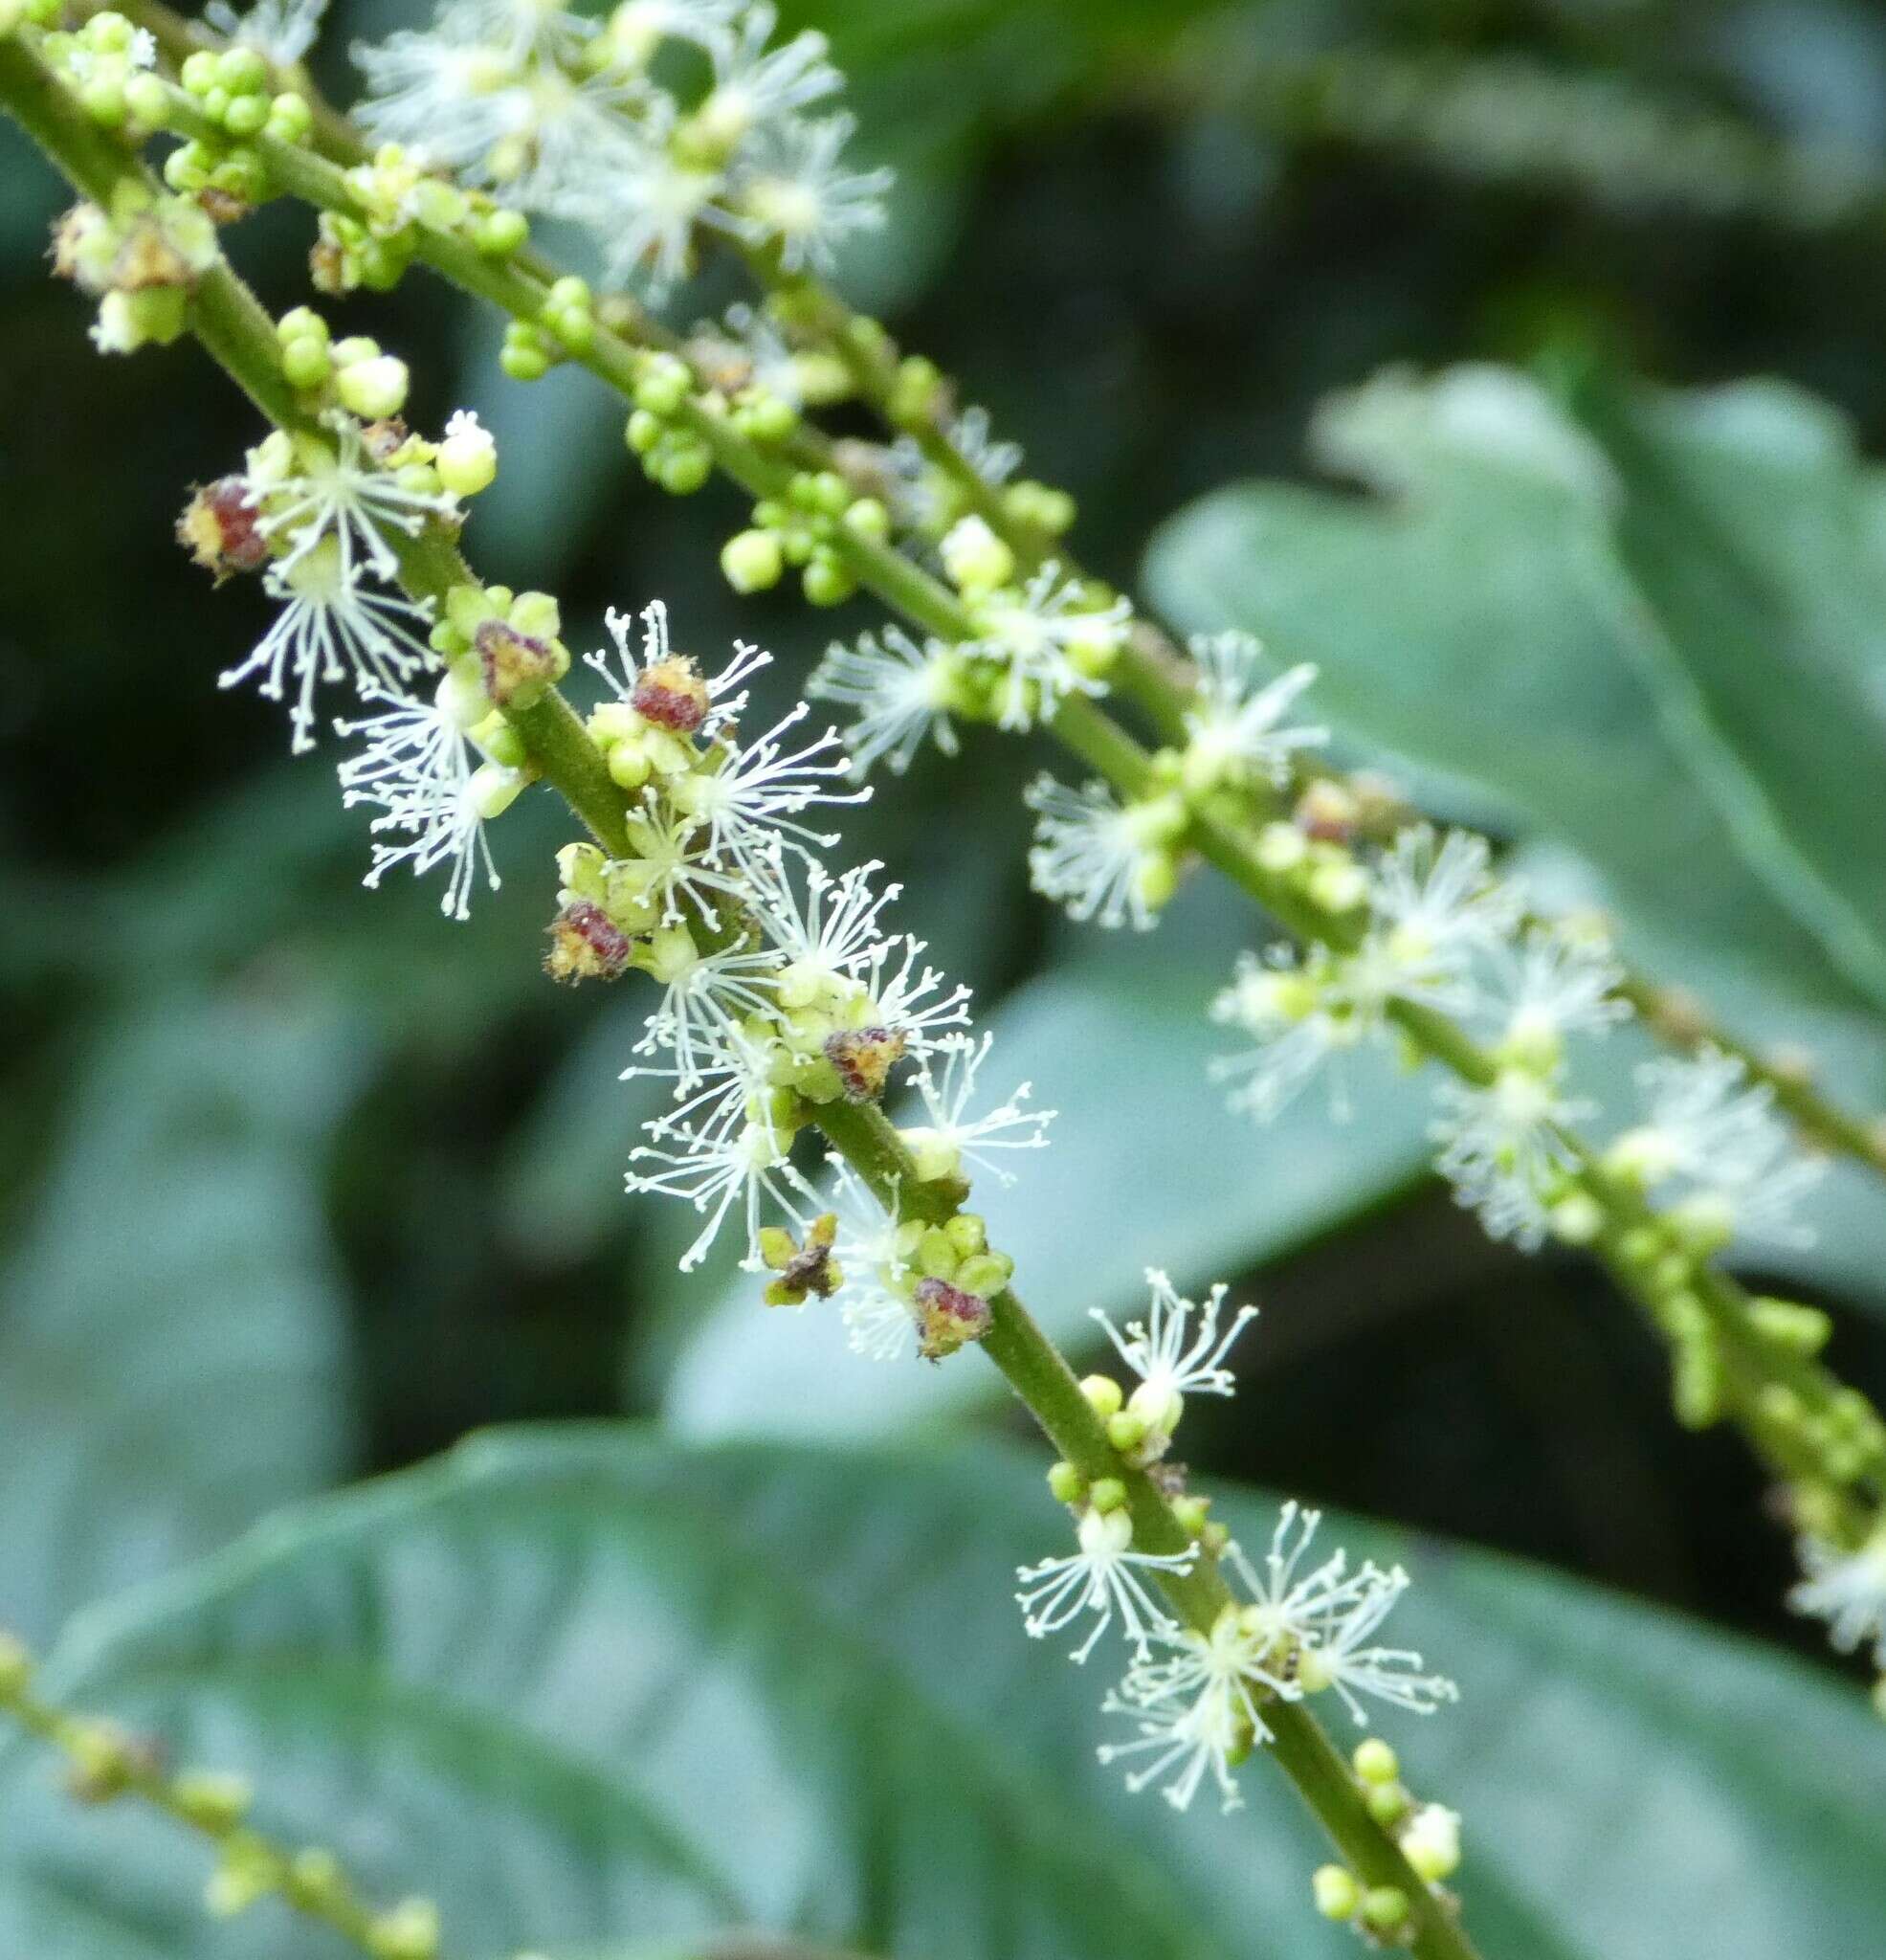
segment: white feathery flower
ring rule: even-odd
[[[485,820],[501,813],[523,786],[520,772],[480,762],[452,705],[453,684],[448,677],[432,704],[397,699],[382,712],[362,721],[336,723],[337,733],[366,737],[362,750],[339,766],[344,805],[367,804],[381,811],[369,825],[375,839],[366,886],[376,887],[386,872],[403,864],[421,877],[444,862],[452,867],[440,909],[460,922],[469,916],[469,893],[480,865],[492,890],[500,884],[484,833]]]
[[[1185,827],[1185,811],[1173,798],[1160,797],[1122,806],[1106,784],[1097,781],[1076,791],[1044,772],[1025,791],[1025,801],[1038,818],[1028,862],[1034,890],[1063,904],[1074,920],[1114,929],[1129,924],[1142,932],[1156,924],[1156,904],[1168,888],[1169,847]]]
[[[870,996],[882,1022],[903,1036],[907,1055],[920,1058],[928,1055],[967,1026],[970,990],[963,984],[950,982],[942,969],[920,964],[928,945],[908,934],[881,941],[856,969],[856,979]]]
[[[965,407],[946,434],[950,445],[983,481],[992,488],[998,488],[1012,477],[1023,461],[1024,452],[1017,442],[993,438],[990,413],[978,405]]]
[[[844,78],[827,58],[830,43],[822,33],[806,29],[778,46],[768,46],[777,24],[777,9],[766,0],[755,0],[730,32],[706,41],[713,71],[713,84],[695,120],[730,152],[761,130],[795,120],[804,110],[842,90]]]
[[[605,31],[617,64],[637,74],[645,68],[666,39],[682,40],[706,51],[721,46],[746,0],[623,0],[609,15]]]
[[[1239,1808],[1242,1801],[1231,1772],[1255,1746],[1273,1738],[1261,1709],[1266,1699],[1297,1699],[1297,1687],[1270,1670],[1267,1643],[1234,1609],[1221,1613],[1209,1636],[1184,1627],[1160,1637],[1164,1658],[1138,1659],[1103,1705],[1103,1712],[1131,1717],[1139,1733],[1133,1742],[1101,1746],[1098,1753],[1102,1764],[1141,1758],[1124,1781],[1134,1794],[1169,1774],[1162,1793],[1176,1810],[1188,1810],[1209,1770],[1217,1787],[1224,1812]]]
[[[1076,1526],[1079,1548],[1076,1553],[1016,1570],[1024,1590],[1015,1596],[1024,1610],[1026,1632],[1038,1639],[1064,1629],[1084,1613],[1095,1616],[1088,1635],[1071,1658],[1083,1663],[1118,1614],[1126,1638],[1143,1655],[1153,1637],[1170,1632],[1175,1624],[1155,1603],[1141,1573],[1150,1571],[1189,1572],[1196,1557],[1195,1549],[1166,1556],[1132,1551],[1132,1524],[1124,1508],[1104,1512],[1089,1508]]]
[[[254,49],[277,67],[299,64],[316,39],[330,0],[256,0],[245,11],[239,11],[226,0],[210,0],[203,12],[209,26],[237,44]]]
[[[1750,1085],[1743,1061],[1707,1045],[1692,1058],[1666,1057],[1641,1065],[1634,1075],[1647,1110],[1643,1121],[1614,1143],[1609,1155],[1629,1167],[1659,1201],[1718,1212],[1723,1232],[1794,1247],[1812,1243],[1814,1233],[1792,1219],[1793,1206],[1824,1174],[1825,1163],[1800,1153],[1789,1127],[1775,1114],[1773,1089],[1766,1083]]]
[[[1220,1313],[1229,1289],[1222,1281],[1211,1286],[1201,1312],[1194,1303],[1178,1296],[1166,1273],[1149,1267],[1144,1271],[1151,1301],[1145,1320],[1129,1321],[1123,1335],[1101,1308],[1090,1309],[1123,1361],[1141,1378],[1128,1406],[1153,1428],[1168,1436],[1178,1425],[1186,1394],[1233,1395],[1236,1384],[1224,1360],[1245,1326],[1258,1315],[1255,1306],[1239,1306],[1222,1334],[1219,1327]],[[1191,1316],[1199,1313],[1196,1334],[1192,1332]]]
[[[585,661],[605,682],[619,702],[631,704],[643,673],[676,657],[672,651],[667,606],[657,599],[643,608],[639,615],[642,626],[640,661],[631,647],[635,624],[633,616],[611,608],[606,613],[606,626],[611,641],[615,665],[606,650],[585,655]],[[772,655],[744,641],[734,641],[734,657],[717,676],[702,677],[710,705],[699,734],[708,741],[745,708],[747,695],[737,691],[746,679],[771,663]]]
[[[1394,995],[1450,1011],[1462,1011],[1474,1004],[1470,977],[1475,958],[1509,942],[1520,925],[1524,896],[1517,886],[1498,880],[1492,870],[1490,850],[1485,839],[1455,830],[1439,838],[1431,825],[1417,824],[1403,829],[1371,871],[1371,960],[1380,964],[1384,989]]]
[[[855,981],[884,940],[879,915],[900,893],[897,883],[874,892],[870,880],[883,866],[875,859],[834,877],[815,863],[806,868],[804,903],[798,900],[782,860],[775,860],[772,876],[758,880],[753,902],[768,939],[784,956],[780,999],[786,1008],[810,1006],[841,983]]]
[[[719,924],[719,899],[745,892],[748,883],[742,873],[708,862],[697,850],[698,818],[674,808],[652,787],[644,791],[640,806],[625,820],[632,855],[614,862],[611,875],[626,894],[658,906],[663,925],[680,924],[690,903],[711,926]]]
[[[966,1161],[1009,1187],[1015,1178],[991,1152],[1045,1147],[1047,1126],[1056,1112],[1024,1108],[1031,1084],[1021,1083],[1007,1102],[976,1118],[966,1113],[975,1093],[976,1077],[993,1046],[993,1036],[945,1036],[922,1060],[915,1081],[927,1124],[898,1126],[926,1177],[951,1175]]]
[[[527,125],[532,109],[518,64],[478,38],[456,38],[450,9],[430,31],[399,31],[379,43],[355,43],[349,55],[363,75],[366,93],[356,107],[355,116],[378,143],[399,143],[416,158],[475,184],[490,182],[489,162],[497,145]]]
[[[1327,1063],[1332,1065],[1329,1094],[1332,1116],[1346,1121],[1350,1109],[1341,1060],[1381,1029],[1382,1000],[1370,990],[1353,990],[1348,984],[1348,962],[1325,949],[1274,946],[1261,956],[1247,951],[1239,956],[1232,984],[1216,994],[1209,1009],[1212,1021],[1240,1030],[1253,1043],[1246,1049],[1213,1058],[1209,1068],[1211,1080],[1231,1083],[1228,1105],[1263,1123],[1276,1116]]]
[[[1853,1652],[1871,1640],[1873,1665],[1886,1672],[1886,1529],[1881,1529],[1859,1551],[1848,1552],[1810,1536],[1801,1539],[1797,1551],[1806,1577],[1788,1593],[1788,1604],[1795,1612],[1828,1621],[1831,1644],[1842,1653]]]
[[[396,577],[400,561],[385,534],[389,528],[416,537],[430,518],[454,516],[458,506],[451,495],[411,490],[366,454],[358,423],[338,412],[326,421],[335,442],[273,435],[248,455],[249,468],[240,476],[244,501],[260,512],[254,528],[261,538],[287,546],[275,560],[274,570],[285,573],[328,539],[338,546],[340,575],[350,582],[366,572],[387,582]]]
[[[328,536],[288,567],[277,564],[265,576],[265,588],[283,607],[257,645],[241,662],[218,676],[218,686],[227,689],[260,675],[259,693],[271,701],[283,701],[289,678],[296,683],[291,715],[291,750],[302,754],[314,746],[316,683],[349,680],[364,698],[398,696],[404,679],[434,661],[426,637],[430,625],[430,610],[392,593],[370,590],[344,570],[342,542]]]
[[[739,209],[763,236],[775,241],[785,270],[829,273],[836,263],[838,246],[855,234],[882,229],[885,221],[884,200],[895,184],[894,172],[883,167],[861,170],[847,166],[842,155],[855,129],[854,118],[843,113],[820,120],[794,122],[764,130],[743,161],[739,181]]]
[[[1065,577],[1057,561],[1040,567],[1024,589],[1004,589],[975,602],[976,637],[963,646],[965,653],[998,663],[1006,669],[999,724],[1006,731],[1027,730],[1036,718],[1051,720],[1060,701],[1075,692],[1098,697],[1107,691],[1105,682],[1084,672],[1080,658],[1107,659],[1123,642],[1132,607],[1123,597],[1098,611],[1087,604],[1082,585]]]
[[[781,738],[810,712],[802,701],[770,729],[738,749],[723,745],[717,767],[705,767],[674,779],[668,786],[669,799],[703,826],[705,855],[744,868],[784,847],[798,851],[809,859],[838,842],[837,834],[817,832],[795,819],[812,807],[854,805],[870,799],[870,788],[836,791],[829,785],[852,779],[838,734],[832,728],[796,753],[785,753]]]
[[[854,646],[833,642],[809,681],[808,694],[856,710],[856,717],[843,733],[856,773],[862,777],[881,758],[895,774],[905,772],[927,738],[945,755],[955,757],[961,746],[948,712],[955,703],[960,663],[952,647],[933,637],[921,644],[895,625],[862,635]]]
[[[523,210],[564,215],[570,199],[582,200],[591,186],[626,161],[636,141],[635,125],[625,119],[625,112],[640,105],[636,87],[610,73],[578,76],[552,62],[534,62],[507,96],[507,121],[502,148],[492,158],[492,187],[503,201]]]
[[[1330,1618],[1355,1602],[1368,1586],[1367,1570],[1351,1574],[1346,1554],[1339,1548],[1307,1572],[1301,1570],[1322,1518],[1319,1510],[1304,1508],[1293,1500],[1283,1503],[1260,1570],[1235,1543],[1227,1546],[1223,1559],[1248,1597],[1241,1605],[1241,1622],[1264,1658],[1277,1665],[1263,1679],[1283,1693],[1281,1669],[1293,1649],[1311,1643]]]
[[[917,1329],[910,1303],[899,1288],[914,1272],[898,1248],[899,1219],[887,1211],[843,1160],[833,1157],[834,1182],[826,1203],[839,1222],[832,1252],[844,1278],[836,1297],[851,1349],[873,1361],[896,1361],[914,1349]]]
[[[741,1107],[729,1101],[699,1127],[664,1126],[657,1134],[678,1138],[677,1147],[640,1145],[631,1151],[631,1166],[645,1163],[657,1168],[648,1170],[630,1169],[625,1181],[628,1192],[683,1198],[707,1218],[703,1229],[679,1259],[680,1271],[692,1271],[705,1257],[731,1211],[740,1206],[745,1234],[744,1269],[755,1272],[765,1266],[759,1248],[763,1200],[770,1200],[802,1232],[806,1224],[805,1204],[816,1195],[788,1161],[789,1140],[780,1135],[767,1121],[745,1118]]]
[[[1377,1631],[1410,1582],[1400,1567],[1385,1571],[1370,1565],[1357,1576],[1363,1582],[1352,1598],[1324,1612],[1310,1642],[1300,1650],[1297,1680],[1306,1696],[1333,1688],[1359,1726],[1367,1719],[1360,1698],[1364,1695],[1415,1714],[1431,1714],[1442,1704],[1458,1701],[1458,1687],[1443,1675],[1423,1673],[1423,1657],[1414,1651],[1364,1644]]]
[[[1441,1146],[1436,1168],[1453,1186],[1457,1203],[1477,1213],[1491,1236],[1512,1239],[1524,1250],[1535,1250],[1542,1243],[1561,1179],[1574,1162],[1564,1129],[1594,1113],[1592,1103],[1565,1097],[1555,1074],[1520,1066],[1501,1066],[1487,1087],[1451,1080],[1437,1085],[1442,1113],[1431,1125],[1430,1136]]]
[[[556,0],[452,0],[435,24],[457,39],[499,47],[515,62],[533,57],[551,63],[573,61],[599,30],[600,23],[558,5]]]
[[[1265,658],[1259,641],[1245,633],[1193,635],[1188,646],[1198,668],[1197,697],[1183,718],[1188,741],[1184,765],[1190,778],[1203,789],[1227,781],[1236,786],[1286,782],[1297,751],[1327,743],[1327,727],[1291,724],[1284,721],[1297,700],[1318,677],[1315,666],[1301,663],[1261,685]]]
[[[647,1031],[634,1052],[643,1055],[664,1053],[670,1057],[670,1067],[626,1069],[622,1079],[648,1074],[674,1074],[678,1100],[710,1070],[724,1063],[725,1043],[744,1016],[773,1010],[772,984],[783,962],[775,948],[742,942],[715,950],[702,950],[694,936],[683,928],[656,949],[661,961],[655,976],[665,984],[660,1002],[648,1018]]]
[[[728,180],[722,171],[689,161],[677,152],[674,141],[677,113],[671,98],[657,95],[651,100],[638,125],[626,125],[599,167],[568,186],[557,204],[558,212],[590,229],[605,254],[607,281],[618,285],[638,277],[651,301],[659,300],[692,270],[696,227],[706,227],[750,239],[752,226],[727,205]]]
[[[1491,972],[1482,990],[1486,1005],[1499,1017],[1501,1044],[1514,1053],[1544,1059],[1557,1058],[1568,1035],[1602,1036],[1631,1012],[1628,1003],[1614,996],[1624,975],[1608,944],[1596,936],[1573,935],[1561,928],[1542,924],[1529,930],[1519,944],[1500,943],[1488,946]]]

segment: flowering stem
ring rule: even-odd
[[[10,1637],[0,1633],[0,1709],[23,1730],[65,1755],[72,1766],[74,1793],[91,1803],[133,1795],[220,1848],[224,1874],[244,1883],[244,1895],[230,1902],[232,1910],[268,1893],[277,1893],[294,1911],[333,1930],[378,1960],[389,1953],[388,1933],[416,1907],[430,1931],[432,1909],[416,1902],[384,1919],[363,1904],[330,1854],[295,1850],[250,1828],[243,1819],[248,1797],[238,1778],[166,1773],[152,1754],[107,1725],[83,1718],[34,1694],[27,1656]],[[439,1960],[434,1935],[429,1949],[422,1940],[406,1949]]]
[[[1005,1288],[991,1303],[992,1324],[982,1344],[1066,1459],[1093,1479],[1116,1476],[1125,1486],[1138,1542],[1154,1553],[1183,1553],[1193,1542],[1158,1487],[1114,1450],[1069,1366],[1012,1292]],[[1363,1881],[1399,1890],[1408,1903],[1409,1945],[1422,1960],[1474,1960],[1473,1949],[1436,1897],[1416,1876],[1392,1836],[1369,1816],[1354,1781],[1308,1711],[1279,1703],[1266,1717],[1277,1737],[1276,1759]],[[277,427],[313,430],[282,374],[273,322],[239,278],[219,261],[195,287],[189,323],[209,353]],[[105,200],[125,177],[143,178],[131,155],[93,131],[33,55],[15,39],[0,39],[0,107],[14,115],[80,189]],[[533,762],[608,849],[628,857],[624,794],[609,775],[601,753],[566,702],[553,689],[536,709],[511,717],[530,745]],[[898,1216],[941,1223],[960,1209],[960,1187],[923,1184],[901,1139],[876,1104],[820,1105],[812,1120],[828,1140]],[[410,540],[388,534],[400,555],[400,582],[411,596],[441,602],[448,590],[474,580],[453,542],[434,527]],[[1189,1571],[1160,1576],[1187,1624],[1206,1633],[1232,1598],[1214,1566],[1202,1555]],[[23,1688],[4,1701],[25,1727],[64,1748],[78,1732],[72,1719],[27,1697]],[[134,1759],[124,1764],[120,1786],[195,1824],[168,1781]],[[312,1910],[365,1945],[374,1924],[343,1886]],[[937,617],[944,628],[954,623],[955,600],[938,586]],[[259,1855],[279,1860],[275,1848],[244,1833]],[[911,566],[912,579],[934,585]]]

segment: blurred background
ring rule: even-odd
[[[560,829],[549,796],[530,796],[494,833],[505,886],[455,926],[427,888],[361,892],[366,842],[320,758],[291,765],[280,713],[212,683],[261,628],[258,593],[211,590],[170,539],[188,485],[229,470],[257,432],[244,406],[189,347],[100,361],[44,253],[57,188],[15,136],[0,130],[0,1419],[6,1612],[42,1640],[85,1599],[220,1540],[276,1501],[421,1459],[480,1425],[529,1417],[659,1413],[687,1433],[901,1434],[965,1420],[1014,1427],[989,1371],[832,1366],[830,1329],[765,1314],[737,1275],[677,1276],[677,1222],[619,1190],[639,1092],[617,1082],[639,1020],[634,999],[552,989],[534,960]],[[1076,491],[1088,560],[1131,590],[1154,527],[1231,479],[1312,480],[1304,436],[1319,401],[1390,364],[1493,360],[1545,374],[1640,374],[1681,387],[1774,374],[1823,396],[1875,451],[1886,436],[1886,11],[1828,0],[1453,0],[1400,5],[1084,0],[796,0],[786,11],[831,33],[872,154],[898,165],[894,225],[850,256],[846,289],[959,378],[1041,478]],[[1384,1073],[1341,1131],[1313,1094],[1268,1135],[1213,1116],[1203,1005],[1253,928],[1203,886],[1145,943],[1098,942],[1028,894],[1020,787],[1045,757],[992,739],[919,768],[847,823],[848,849],[906,881],[905,922],[978,993],[1010,1072],[1064,1113],[1058,1142],[990,1212],[1032,1298],[1076,1340],[1087,1304],[1130,1305],[1143,1262],[1263,1302],[1238,1402],[1190,1416],[1195,1464],[1552,1564],[1836,1665],[1780,1604],[1791,1559],[1740,1443],[1675,1428],[1658,1348],[1587,1267],[1492,1247],[1422,1169],[1421,1106]],[[782,702],[828,638],[876,623],[868,602],[816,617],[788,598],[736,602],[714,568],[741,506],[718,484],[687,502],[658,496],[623,450],[618,411],[579,373],[522,390],[499,376],[496,328],[414,278],[345,313],[412,362],[419,426],[473,404],[499,434],[505,464],[467,540],[485,575],[558,590],[573,645],[600,644],[602,609],[666,597],[684,643],[710,655],[737,633],[770,645]],[[1808,975],[1798,990],[1681,943],[1656,947],[1665,977],[1699,979],[1751,1035],[1813,1047],[1852,1106],[1886,1109],[1880,1019],[1854,992]],[[1752,1280],[1836,1310],[1836,1365],[1886,1394],[1886,1200],[1835,1177],[1820,1251],[1743,1262]],[[1448,756],[1415,754],[1401,730],[1390,762],[1444,810],[1489,824],[1568,889],[1605,891],[1605,873],[1525,800],[1522,750],[1476,783]],[[300,296],[308,220],[280,210],[243,228],[237,255],[276,306]],[[346,99],[345,43],[410,17],[397,8],[337,0],[320,72]],[[707,278],[670,309],[683,325],[737,297]],[[1349,760],[1381,756],[1365,718],[1337,715]],[[240,1408],[234,1450],[195,1446]]]

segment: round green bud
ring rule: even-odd
[[[296,390],[312,390],[324,385],[333,370],[331,359],[326,343],[311,338],[294,340],[284,345],[281,357],[284,375]]]
[[[1385,1740],[1371,1736],[1358,1745],[1353,1753],[1352,1763],[1356,1775],[1365,1782],[1377,1785],[1391,1783],[1399,1776],[1400,1767],[1395,1751]]]
[[[1367,1784],[1365,1793],[1365,1803],[1372,1818],[1386,1828],[1392,1825],[1405,1815],[1409,1807],[1410,1799],[1406,1789],[1398,1782]]]
[[[1312,1880],[1313,1895],[1317,1911],[1326,1919],[1342,1922],[1353,1917],[1362,1901],[1361,1889],[1351,1873],[1341,1865],[1327,1864],[1315,1871]]]
[[[1061,1460],[1051,1465],[1047,1475],[1049,1488],[1056,1501],[1066,1504],[1078,1503],[1086,1493],[1085,1480],[1072,1463]]]
[[[277,326],[277,337],[284,345],[292,341],[310,339],[325,347],[330,342],[330,330],[326,322],[319,312],[307,306],[297,306],[281,316]]]
[[[266,98],[258,95],[242,95],[233,100],[222,120],[223,125],[231,135],[239,139],[256,136],[268,125],[272,108]]]
[[[821,607],[837,606],[850,598],[856,591],[856,583],[850,571],[834,553],[820,547],[812,553],[802,575],[802,589],[809,603]]]
[[[889,537],[891,526],[890,514],[881,501],[874,497],[862,497],[854,501],[845,511],[842,522],[846,529],[858,538],[876,544],[884,543]]]
[[[1104,1421],[1110,1418],[1123,1407],[1124,1393],[1119,1382],[1107,1375],[1096,1373],[1083,1378],[1079,1385],[1083,1395],[1097,1414]]]
[[[1090,1502],[1095,1510],[1104,1514],[1122,1508],[1127,1503],[1126,1486],[1122,1480],[1116,1478],[1102,1478],[1095,1481],[1090,1490]]]
[[[666,425],[661,419],[647,410],[638,408],[632,411],[625,427],[625,444],[634,454],[647,457],[666,435]]]
[[[664,420],[672,419],[685,403],[691,391],[692,376],[685,363],[673,355],[660,354],[650,357],[644,364],[633,387],[633,398],[637,407]]]
[[[663,489],[676,496],[693,495],[703,487],[712,475],[712,455],[705,445],[690,440],[670,443],[656,464],[654,475]]]
[[[199,50],[191,53],[185,59],[179,71],[179,78],[182,86],[189,93],[200,97],[216,83],[218,72],[218,56],[212,51]]]
[[[499,468],[497,446],[490,433],[471,419],[442,440],[434,462],[442,488],[459,497],[477,496],[496,479]]]
[[[778,584],[784,569],[783,556],[778,539],[769,530],[748,529],[728,540],[721,553],[721,566],[727,582],[735,590],[743,594],[769,589]]]
[[[167,114],[169,98],[163,82],[157,76],[147,73],[140,73],[129,78],[124,85],[124,100],[127,109],[140,124],[151,129],[162,126]]]
[[[312,133],[313,118],[311,106],[303,96],[294,91],[284,91],[272,100],[267,126],[268,133],[280,141],[290,144],[303,144]]]
[[[1006,1255],[994,1252],[985,1252],[965,1258],[956,1272],[955,1282],[959,1289],[987,1299],[1003,1290],[1013,1277],[1013,1261]]]
[[[551,363],[541,347],[533,343],[508,339],[499,353],[499,366],[508,378],[521,382],[539,381],[547,373]]]
[[[410,374],[406,364],[395,356],[380,355],[341,367],[334,377],[335,392],[344,406],[366,420],[378,420],[396,415],[405,405],[410,384]]]
[[[1391,1886],[1370,1887],[1362,1899],[1361,1915],[1365,1924],[1378,1932],[1392,1932],[1407,1921],[1409,1908],[1408,1898],[1400,1888]]]
[[[1129,1455],[1141,1448],[1147,1437],[1149,1426],[1144,1415],[1123,1409],[1107,1419],[1106,1426],[1108,1440],[1114,1449],[1123,1455]]]
[[[238,44],[228,48],[214,57],[214,79],[233,96],[256,93],[266,89],[270,73],[267,61],[257,51]]]
[[[506,208],[499,208],[479,214],[473,222],[473,236],[477,249],[485,256],[496,257],[510,256],[521,249],[529,239],[529,222],[524,212]]]

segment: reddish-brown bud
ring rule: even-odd
[[[561,911],[548,929],[550,946],[544,962],[546,974],[558,983],[574,985],[588,979],[614,980],[626,969],[632,949],[631,939],[592,902],[577,900]]]
[[[767,1305],[801,1305],[809,1296],[829,1299],[843,1284],[843,1275],[832,1257],[837,1230],[836,1214],[827,1213],[812,1220],[802,1246],[777,1248],[786,1257],[775,1264],[779,1277],[767,1286],[765,1297]]]
[[[233,573],[254,571],[266,563],[270,555],[269,545],[258,529],[260,511],[249,501],[243,479],[231,476],[197,490],[176,524],[177,538],[200,567],[213,574],[219,584]]]
[[[934,1362],[953,1353],[966,1344],[981,1340],[991,1325],[992,1315],[988,1302],[980,1296],[964,1291],[938,1278],[925,1278],[916,1285],[914,1300],[919,1336],[919,1353]]]
[[[521,634],[501,620],[490,618],[477,625],[474,643],[480,661],[485,693],[498,707],[526,708],[534,704],[548,686],[561,677],[562,665],[553,643]]]
[[[698,731],[705,720],[710,702],[708,691],[691,658],[676,657],[652,664],[638,679],[632,697],[632,705],[647,721],[677,734],[690,735]]]
[[[1356,799],[1342,784],[1324,779],[1310,784],[1299,799],[1293,816],[1297,827],[1307,835],[1320,841],[1344,843],[1355,837],[1360,811]]]
[[[883,1026],[833,1033],[823,1044],[824,1052],[838,1073],[847,1101],[856,1103],[875,1102],[883,1095],[892,1068],[904,1055],[907,1043],[904,1031]]]

